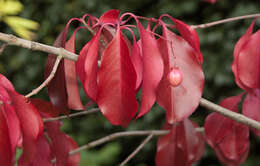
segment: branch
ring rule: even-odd
[[[10,45],[15,45],[33,50],[37,50],[57,55],[59,55],[61,49],[62,53],[63,52],[62,56],[65,58],[75,61],[76,61],[78,57],[79,56],[75,54],[65,50],[66,49],[54,47],[39,43],[19,38],[13,35],[11,35],[5,34],[0,32],[0,40],[6,42]],[[217,112],[234,120],[250,126],[259,130],[260,130],[260,122],[251,119],[246,117],[241,114],[233,112],[227,109],[213,103],[207,100],[202,98],[200,102],[201,106],[213,111]],[[260,16],[260,13],[256,14],[248,15],[221,20],[215,22],[204,24],[198,25],[194,25],[193,28],[206,28],[212,26],[214,26],[220,24],[248,18],[254,18]]]
[[[50,74],[46,80],[44,80],[44,81],[40,86],[33,90],[31,90],[33,91],[25,96],[27,98],[28,98],[36,94],[43,88],[48,85],[51,80],[52,80],[55,75],[56,72],[58,68],[58,66],[62,58],[62,53],[60,53],[60,54],[57,58],[54,65],[52,70]]]
[[[90,148],[95,147],[102,144],[113,140],[117,138],[123,137],[136,136],[144,136],[148,135],[159,136],[165,135],[169,133],[169,130],[141,130],[137,131],[129,131],[113,133],[114,134],[109,135],[94,141],[80,147],[69,152],[71,153],[68,154],[73,155],[83,150],[89,149]],[[196,128],[196,131],[198,132],[202,132],[205,130],[202,128]]]
[[[135,156],[152,138],[153,136],[153,134],[151,134],[136,148],[119,166],[123,166]]]
[[[245,116],[241,114],[237,113],[225,108],[211,102],[203,98],[201,98],[200,102],[200,106],[204,107],[209,110],[219,113],[236,121],[247,125],[249,126],[257,129],[260,130],[260,124],[259,122]]]
[[[75,113],[69,114],[70,115],[65,115],[53,118],[43,118],[43,122],[50,122],[60,120],[67,119],[73,117],[75,117],[83,115],[87,115],[99,112],[99,108],[95,108],[88,110]]]
[[[244,19],[253,18],[260,17],[260,13],[258,13],[256,14],[246,15],[242,16],[234,17],[226,19],[221,20],[208,23],[204,24],[196,25],[194,25],[190,26],[194,29],[199,28],[206,28],[220,24],[222,24],[235,21]]]
[[[62,52],[62,56],[65,58],[75,61],[77,60],[78,55],[68,51],[63,48],[59,48],[47,45],[32,41],[19,38],[13,35],[2,33],[0,31],[0,40],[5,42],[9,44],[7,45],[14,45],[25,48],[29,49],[34,50],[45,52],[51,54],[59,55],[60,53],[61,52]]]

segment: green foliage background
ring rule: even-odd
[[[104,12],[110,9],[119,9],[123,12],[131,12],[135,14],[150,17],[159,17],[162,13],[167,13],[189,24],[199,24],[236,16],[260,12],[260,4],[258,0],[220,0],[216,4],[212,5],[199,0],[133,0],[102,0],[30,0],[23,0],[24,9],[19,16],[30,19],[38,22],[40,26],[36,33],[37,35],[36,41],[51,45],[68,20],[73,17],[82,17],[86,12],[98,17]],[[204,62],[203,66],[206,79],[203,96],[212,101],[218,102],[222,99],[229,96],[236,95],[242,91],[235,85],[234,78],[231,69],[233,49],[236,42],[248,27],[252,20],[253,19],[238,21],[205,29],[200,29],[197,31],[199,35],[201,43],[201,49],[204,56]],[[32,89],[37,87],[43,80],[43,72],[47,54],[28,50],[12,46],[8,46],[0,57],[0,72],[7,76],[13,83],[18,91],[23,94],[29,93]],[[81,145],[117,131],[134,130],[159,129],[164,122],[164,111],[156,104],[150,113],[133,123],[125,129],[117,126],[112,126],[100,113],[86,117],[84,116],[64,121],[63,129],[74,138]],[[109,166],[116,165],[128,156],[138,145],[145,138],[141,137],[130,137],[128,138],[122,138],[112,142],[87,151],[82,152],[82,159],[81,166]],[[137,156],[128,163],[128,166],[150,166],[155,165],[154,160],[156,152],[156,144],[157,138],[154,138]],[[244,165],[247,166],[257,166],[260,162],[260,139],[251,134],[250,138],[251,142],[249,157]],[[212,151],[208,146],[202,160],[196,165],[203,166],[214,166],[221,165]],[[196,121],[202,126],[206,115],[211,112],[198,107],[198,110],[193,114],[192,119]],[[77,46],[78,50],[90,37],[88,33],[78,35],[79,40]],[[0,32],[14,33],[9,27],[0,21]],[[35,97],[47,98],[46,89]],[[260,20],[257,21],[256,29],[260,29]]]

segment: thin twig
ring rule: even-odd
[[[58,56],[56,60],[52,70],[50,74],[46,80],[44,80],[44,81],[41,85],[25,96],[26,97],[28,98],[36,94],[43,88],[49,84],[49,83],[53,78],[54,77],[57,70],[59,64],[62,58],[62,54]]]
[[[229,18],[221,20],[208,23],[198,25],[194,25],[190,26],[194,29],[199,28],[206,28],[220,24],[222,24],[235,21],[245,19],[260,17],[260,13],[256,13],[258,14],[253,14],[241,16]]]
[[[219,113],[236,121],[247,125],[249,126],[257,129],[260,130],[260,124],[259,122],[247,117],[243,115],[229,110],[225,108],[211,102],[203,98],[200,101],[200,106],[207,108],[209,110]]]
[[[65,58],[75,61],[77,60],[78,55],[68,51],[63,48],[59,48],[51,46],[36,42],[19,38],[13,35],[9,34],[1,33],[0,31],[0,40],[5,42],[9,44],[7,45],[14,45],[25,48],[29,49],[34,50],[45,52],[51,54],[59,55],[62,49],[63,54],[61,55]]]
[[[74,61],[76,61],[78,57],[79,56],[75,54],[67,51],[62,48],[58,48],[39,43],[19,38],[12,35],[5,34],[0,32],[0,40],[6,42],[11,45],[15,45],[26,48],[34,50],[37,50],[57,55],[59,55],[60,49],[63,49],[63,54],[61,55],[65,58],[70,59]],[[207,100],[202,98],[200,102],[200,105],[212,111],[218,112],[238,122],[240,122],[250,126],[259,130],[260,130],[260,123],[256,121],[246,117],[241,114],[236,113],[217,105]],[[204,24],[198,25],[194,25],[193,28],[206,28],[212,26],[214,26],[220,24],[248,18],[254,18],[260,16],[259,12],[258,14],[247,15],[221,20],[215,22]]]
[[[104,137],[89,143],[71,151],[70,150],[70,155],[73,155],[83,150],[88,150],[86,149],[92,148],[105,143],[113,140],[117,138],[123,137],[136,136],[144,136],[149,135],[160,136],[168,134],[170,132],[167,130],[140,130],[138,131],[127,131],[114,133],[110,135]],[[205,130],[202,128],[196,128],[196,131],[198,132],[202,132]]]
[[[75,113],[69,114],[70,115],[65,115],[53,118],[45,118],[44,117],[43,122],[47,123],[45,122],[50,122],[60,120],[67,119],[73,117],[75,117],[83,115],[87,115],[99,112],[99,108],[94,108],[89,110],[88,110]]]
[[[119,165],[122,166],[123,166],[135,156],[152,138],[153,136],[153,134],[151,134],[136,148],[121,164]]]

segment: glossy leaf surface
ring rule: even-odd
[[[248,28],[246,32],[239,40],[236,44],[235,46],[233,55],[234,59],[232,65],[232,70],[234,74],[236,83],[239,87],[247,91],[250,91],[251,87],[247,86],[246,83],[243,82],[240,77],[241,70],[239,64],[242,64],[243,67],[243,62],[241,62],[240,55],[241,51],[247,43],[250,38],[252,34],[253,28],[255,23],[255,19],[251,24],[249,28]],[[245,72],[248,72],[247,68],[245,71],[242,71],[242,73]],[[245,61],[245,66],[247,61],[247,64],[249,59]],[[241,55],[245,57],[244,59],[246,59],[245,54]],[[252,63],[254,63],[253,61]],[[251,67],[253,67],[252,65]]]
[[[246,116],[259,122],[260,122],[260,90],[258,89],[256,89],[252,92],[254,93],[249,93],[247,94],[243,103],[242,113]],[[252,128],[252,130],[256,135],[260,136],[260,131],[256,129]]]
[[[166,111],[166,117],[168,123],[173,123],[178,121],[182,121],[185,117],[186,118],[194,112],[198,105],[201,97],[204,83],[204,75],[200,64],[197,60],[196,54],[193,48],[182,38],[176,35],[164,27],[163,31],[163,35],[165,39],[159,39],[158,44],[163,58],[164,66],[164,74],[157,91],[157,101]],[[168,74],[172,71],[171,70],[176,67],[182,75],[182,81],[179,86],[172,87],[168,78]]]
[[[141,107],[138,116],[137,115],[138,118],[149,112],[151,108],[155,102],[156,98],[156,91],[160,81],[162,79],[164,67],[163,64],[162,56],[159,50],[159,48],[155,38],[149,31],[151,29],[145,30],[143,26],[139,22],[138,26],[140,34],[141,46],[143,62],[143,75],[142,90],[141,103]]]
[[[97,102],[99,107],[101,111],[112,124],[117,125],[121,125],[126,126],[135,115],[136,114],[138,105],[137,104],[135,91],[136,79],[136,75],[134,67],[130,58],[129,50],[120,30],[118,28],[117,34],[104,51],[101,61],[101,65],[98,74],[98,93]]]
[[[206,139],[210,146],[215,150],[216,154],[221,162],[229,166],[234,166],[239,165],[243,163],[247,157],[249,149],[249,129],[247,125],[242,124],[216,113],[212,113],[206,118],[205,127],[205,133]],[[241,99],[241,95],[235,96],[227,98],[222,101],[220,105],[235,112],[238,112],[238,104]]]
[[[170,133],[164,136],[161,136],[158,141],[157,145],[156,164],[158,166],[190,166],[195,162],[199,160],[202,156],[204,151],[204,139],[202,134],[196,131],[197,125],[191,121],[187,119],[184,120],[184,121],[177,124],[169,125],[171,124],[165,124],[163,128],[165,131],[166,129],[170,130]]]

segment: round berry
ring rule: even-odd
[[[171,85],[171,86],[175,87],[180,85],[182,81],[183,77],[182,79],[182,74],[178,68],[172,68],[168,75],[168,79]]]

